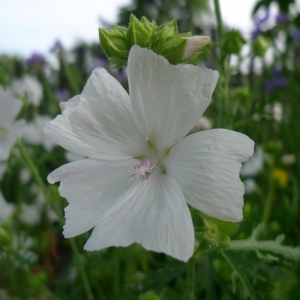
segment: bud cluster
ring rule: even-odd
[[[110,30],[99,28],[100,43],[102,48],[107,56],[116,67],[123,67],[127,65],[127,61],[130,49],[134,45],[138,45],[141,47],[147,48],[164,57],[172,64],[178,64],[196,54],[201,49],[209,43],[210,38],[205,36],[192,37],[190,32],[182,34],[178,34],[178,28],[176,20],[158,26],[155,21],[150,22],[144,17],[142,17],[140,22],[134,15],[131,15],[128,28],[114,25]]]

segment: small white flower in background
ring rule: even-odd
[[[25,75],[21,78],[14,78],[11,84],[11,87],[15,95],[22,96],[27,96],[28,102],[32,104],[37,107],[39,106],[41,101],[43,97],[43,88],[40,82],[34,77],[30,75]]]
[[[13,213],[15,209],[15,208],[14,204],[10,203],[7,203],[4,198],[0,190],[0,225],[4,222],[10,218]]]
[[[296,163],[296,156],[293,154],[285,154],[287,155],[283,155],[281,159],[282,159],[283,163],[287,165],[292,165]]]
[[[45,115],[39,115],[35,117],[35,119],[31,122],[29,122],[24,125],[22,132],[22,136],[25,141],[26,142],[30,144],[37,145],[43,145],[46,151],[50,151],[57,145],[43,133],[43,129],[46,123],[50,121],[51,119],[49,116]]]
[[[211,121],[206,117],[204,116],[202,116],[198,121],[194,127],[193,130],[195,132],[211,129],[212,127]]]
[[[241,170],[240,174],[245,177],[257,175],[261,168],[262,168],[264,160],[264,155],[260,147],[256,147],[255,151],[253,155],[248,161],[243,164]]]
[[[244,181],[245,191],[246,194],[250,194],[253,193],[253,192],[256,188],[256,182],[251,178],[249,178]]]
[[[20,208],[21,210],[20,215],[20,219],[24,222],[28,224],[30,226],[34,226],[40,223],[41,219],[42,211],[45,210],[47,217],[50,221],[57,221],[58,219],[57,215],[55,213],[49,206],[47,202],[43,192],[39,186],[35,184],[31,184],[30,189],[29,187],[30,194],[30,198],[35,200],[34,201],[34,202],[29,204],[25,203],[21,203]]]
[[[0,160],[7,160],[9,157],[11,148],[15,143],[22,127],[23,121],[21,120],[14,122],[15,119],[19,113],[22,107],[22,101],[16,98],[10,90],[4,90],[0,85]]]
[[[69,205],[65,210],[66,222],[64,229],[64,237],[73,237],[94,228],[93,232],[85,246],[85,250],[98,250],[112,246],[127,246],[135,242],[142,244],[146,249],[165,253],[186,262],[192,255],[194,250],[194,233],[191,215],[187,203],[209,215],[223,220],[236,222],[242,219],[244,187],[239,177],[241,163],[247,160],[253,153],[253,141],[243,134],[223,129],[208,130],[185,137],[203,114],[209,103],[218,79],[218,72],[190,65],[170,65],[164,58],[138,46],[133,46],[130,51],[128,63],[128,72],[130,97],[120,84],[102,68],[95,69],[80,96],[80,102],[75,108],[68,107],[57,118],[46,125],[44,131],[48,135],[56,142],[68,150],[91,158],[67,164],[52,172],[47,178],[50,183],[61,181],[59,190],[61,195],[67,198]]]
[[[275,102],[273,105],[273,117],[276,122],[281,122],[283,117],[283,108],[281,103],[279,102]]]
[[[183,38],[187,40],[185,47],[184,52],[182,59],[185,60],[195,54],[209,43],[211,39],[207,36],[193,36],[191,37],[185,37]]]
[[[31,173],[29,169],[27,168],[23,168],[20,170],[19,177],[21,182],[25,184],[26,183],[31,179]]]

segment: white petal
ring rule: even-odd
[[[149,180],[141,180],[134,185],[126,194],[124,200],[119,207],[99,223],[95,228],[90,238],[85,245],[85,249],[90,251],[102,249],[111,246],[127,246],[135,242],[142,244],[146,249],[158,252],[163,252],[175,258],[186,261],[192,256],[194,248],[194,233],[192,221],[190,213],[181,190],[177,183],[169,177],[164,175],[159,170],[155,174],[151,174]]]
[[[75,108],[80,102],[81,95],[77,95],[73,97],[72,98],[65,102],[60,102],[59,105],[62,111],[63,111],[67,108]]]
[[[131,48],[128,62],[129,90],[135,117],[140,126],[147,137],[155,146],[157,151],[162,151],[167,149],[173,145],[179,139],[185,136],[193,127],[199,119],[207,107],[210,101],[212,93],[216,85],[219,74],[215,71],[190,65],[180,65],[174,66],[169,64],[167,60],[151,51],[135,45]]]
[[[6,160],[9,158],[10,152],[11,149],[16,142],[17,139],[20,134],[22,126],[23,126],[24,122],[23,120],[19,120],[15,122],[10,129],[7,135],[6,135],[0,139],[0,161],[2,160]]]
[[[192,206],[210,216],[227,221],[240,221],[243,217],[242,213],[243,201],[244,187],[239,177],[241,163],[247,160],[253,153],[254,142],[245,135],[233,131],[222,129],[215,129],[193,134],[179,141],[171,150],[165,161],[165,166],[167,175],[175,179],[183,191],[187,201]]]
[[[149,150],[146,139],[141,133],[139,129],[134,123],[130,110],[130,103],[129,96],[120,84],[109,74],[103,69],[99,68],[94,70],[86,85],[82,94],[80,102],[75,108],[64,110],[62,114],[46,125],[44,130],[45,134],[49,136],[58,144],[70,151],[95,158],[116,159],[123,155],[128,156],[135,156],[146,155]]]
[[[39,115],[31,122],[26,123],[22,130],[22,134],[23,138],[27,143],[35,145],[39,145],[42,144],[47,151],[51,151],[56,145],[52,140],[43,133],[43,129],[46,123],[52,120],[51,119],[50,117],[46,115]]]
[[[61,181],[59,190],[60,194],[68,200],[69,205],[65,210],[66,223],[64,227],[64,233],[65,237],[70,237],[78,235],[87,231],[95,226],[118,204],[130,187],[131,174],[136,161],[132,159],[123,161],[113,161],[109,162],[100,160],[88,159],[83,160],[67,164],[57,169],[48,176],[48,180],[51,184],[57,181]]]

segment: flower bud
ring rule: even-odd
[[[182,60],[185,60],[189,58],[207,45],[210,41],[211,40],[210,37],[206,36],[193,36],[191,37],[186,37],[182,38],[187,40],[187,41],[185,46],[183,55]]]

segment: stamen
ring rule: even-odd
[[[133,177],[132,179],[135,181],[138,181],[140,177],[147,179],[149,178],[149,175],[153,170],[157,164],[157,161],[151,160],[146,160],[142,162],[134,167],[133,174],[132,173]]]

